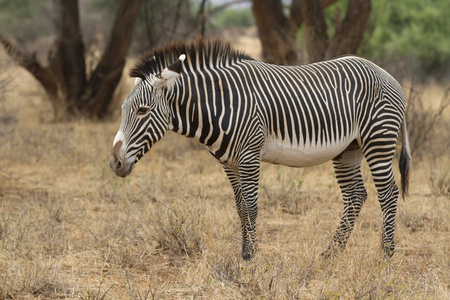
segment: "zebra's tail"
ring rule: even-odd
[[[402,198],[405,199],[405,195],[409,194],[408,193],[409,183],[409,176],[411,156],[410,151],[408,136],[406,124],[406,117],[404,117],[401,128],[402,144],[400,157],[399,162],[399,167],[401,175],[401,182]]]

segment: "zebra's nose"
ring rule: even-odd
[[[123,163],[121,159],[114,155],[112,155],[109,159],[109,165],[114,172],[120,171],[121,168],[122,170],[123,164]]]
[[[116,169],[119,169],[117,170],[121,169],[123,164],[122,163],[119,159],[118,159],[116,163]]]
[[[115,154],[117,153],[112,152],[109,161],[109,165],[112,170],[117,174],[122,169],[123,165],[124,165],[122,160]]]
[[[110,157],[109,161],[109,165],[112,170],[117,174],[123,168],[124,164],[123,160],[120,157],[119,152],[120,154],[120,149],[122,145],[122,141],[117,141],[119,142],[115,143],[111,149]]]

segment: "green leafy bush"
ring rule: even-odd
[[[450,1],[430,0],[418,0],[398,1],[381,0],[372,2],[372,17],[361,49],[361,55],[385,64],[400,60],[407,60],[414,70],[427,75],[438,71],[449,71],[450,59],[450,20],[448,16],[450,9]]]
[[[250,9],[226,9],[218,13],[214,18],[214,22],[219,29],[222,29],[230,27],[246,27],[250,26],[254,24],[254,20],[252,12]]]

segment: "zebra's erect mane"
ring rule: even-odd
[[[206,67],[212,68],[229,65],[242,60],[251,60],[253,59],[240,51],[233,50],[228,42],[225,42],[219,39],[203,41],[200,37],[198,40],[185,43],[184,41],[178,42],[173,42],[147,52],[141,57],[130,71],[129,75],[132,77],[139,77],[145,80],[147,76],[151,74],[155,75],[160,73],[163,69],[177,61],[180,55],[185,54],[187,59],[184,62],[188,68],[197,69],[202,69]]]

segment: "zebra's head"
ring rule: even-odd
[[[109,164],[111,168],[117,176],[125,177],[130,174],[134,166],[154,144],[163,137],[168,128],[170,120],[170,112],[168,102],[166,98],[167,92],[173,85],[180,75],[182,68],[182,63],[186,55],[181,55],[177,62],[167,67],[159,74],[155,75],[142,72],[142,76],[136,78],[134,87],[124,102],[121,108],[121,125],[115,137],[111,150]]]

